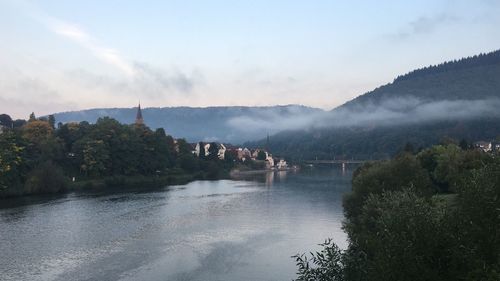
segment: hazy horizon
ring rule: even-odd
[[[500,2],[485,0],[475,2],[450,0],[409,2],[377,1],[354,2],[322,1],[307,2],[291,1],[254,1],[246,3],[190,1],[140,2],[127,1],[113,2],[87,1],[74,2],[54,1],[17,1],[5,0],[0,2],[0,61],[0,113],[8,113],[14,118],[26,118],[33,110],[38,116],[59,112],[96,108],[128,108],[136,106],[140,99],[142,107],[266,106],[296,104],[329,110],[381,85],[391,82],[397,76],[421,67],[495,50],[500,48],[499,24]]]

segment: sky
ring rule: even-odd
[[[345,1],[220,0],[138,1],[116,0],[48,1],[0,0],[0,113],[6,113],[15,118],[27,118],[32,111],[38,116],[57,112],[106,107],[135,107],[140,100],[142,107],[248,105],[300,104],[327,109],[332,109],[359,95],[392,81],[396,76],[424,66],[500,49],[500,1],[493,0]]]

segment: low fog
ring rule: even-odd
[[[240,131],[260,133],[264,131],[272,133],[288,130],[319,128],[327,128],[389,126],[405,124],[449,120],[460,120],[481,117],[488,117],[499,116],[500,99],[458,100],[425,101],[415,98],[385,100],[379,103],[347,104],[330,111],[291,114],[289,118],[285,118],[281,115],[271,113],[258,117],[242,116],[228,120],[228,125],[235,130]]]

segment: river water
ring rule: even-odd
[[[253,176],[250,180],[197,181],[184,185],[146,191],[126,191],[110,193],[72,193],[55,197],[33,197],[0,201],[0,280],[227,280],[290,280],[295,277],[296,267],[291,256],[297,253],[320,249],[317,245],[330,236],[340,247],[346,247],[346,236],[341,229],[342,216],[342,194],[350,190],[351,172],[338,169],[316,169],[297,172],[279,172]]]

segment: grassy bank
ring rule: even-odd
[[[228,173],[220,173],[216,178],[202,171],[195,173],[188,173],[178,171],[160,176],[147,176],[141,175],[125,176],[121,175],[98,178],[86,178],[72,182],[67,178],[63,187],[59,189],[41,189],[33,190],[22,186],[18,186],[0,190],[0,198],[8,198],[44,194],[72,192],[75,191],[98,191],[111,190],[138,189],[142,188],[146,189],[159,188],[171,185],[179,185],[186,184],[192,181],[199,180],[213,180],[226,178],[230,177]]]

